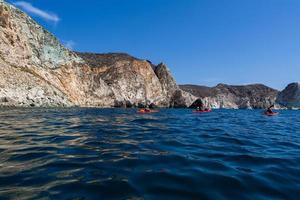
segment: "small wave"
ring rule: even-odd
[[[181,109],[163,110],[152,115],[142,115],[136,114],[136,110],[116,109],[87,109],[74,108],[70,109],[0,109],[0,199],[136,199],[296,199],[300,194],[300,143],[299,126],[300,113],[293,111],[283,111],[279,117],[273,118],[266,118],[257,111],[237,110],[220,110],[204,115],[196,115],[187,110]]]

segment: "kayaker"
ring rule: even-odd
[[[197,106],[196,111],[207,112],[211,109],[208,108],[200,107],[198,107]]]
[[[144,108],[139,109],[139,112],[147,113],[152,111],[151,110],[147,104]]]
[[[267,108],[266,113],[268,113],[272,114],[273,113],[272,108],[274,108],[274,105],[271,105],[271,106]]]
[[[147,112],[151,112],[151,110],[147,108],[141,108],[141,110],[140,108],[138,112],[147,113]]]
[[[203,107],[199,108],[201,107],[197,107],[196,110],[197,111],[204,111],[204,108]]]

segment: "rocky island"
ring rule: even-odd
[[[0,2],[0,106],[29,107],[63,107],[68,106],[95,107],[142,107],[146,104],[155,107],[194,107],[200,104],[213,108],[264,108],[276,103],[278,107],[295,108],[300,108],[299,83],[291,84],[282,92],[259,84],[243,86],[233,86],[221,84],[211,88],[203,86],[187,85],[178,86],[166,65],[162,63],[156,65],[147,60],[139,59],[124,53],[112,53],[102,54],[73,52],[63,46],[55,36],[46,30],[27,15],[18,9],[2,0]]]

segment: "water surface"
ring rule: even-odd
[[[298,199],[300,195],[300,111],[281,111],[281,115],[274,117],[263,116],[259,110],[217,110],[211,113],[199,114],[186,109],[167,109],[160,112],[146,115],[136,114],[136,110],[114,109],[0,109],[0,199],[173,199]]]

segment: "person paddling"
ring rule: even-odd
[[[267,108],[264,112],[265,115],[270,116],[275,116],[279,114],[278,112],[275,112],[271,109],[274,108],[274,105],[271,105],[271,106]]]
[[[273,107],[274,109],[274,105],[272,105],[268,107],[266,111],[266,113],[270,113],[270,114],[274,113],[272,110]]]
[[[196,111],[205,111],[206,109],[203,104],[199,106],[197,106]]]
[[[139,109],[139,111],[137,112],[147,113],[152,111],[150,109],[146,107],[147,108],[143,108]]]
[[[143,111],[147,112],[151,112],[151,110],[147,107],[143,109],[145,110]]]
[[[146,100],[146,106],[145,104],[144,108],[139,109],[138,112],[139,113],[148,113],[159,112],[151,109],[150,108]]]

